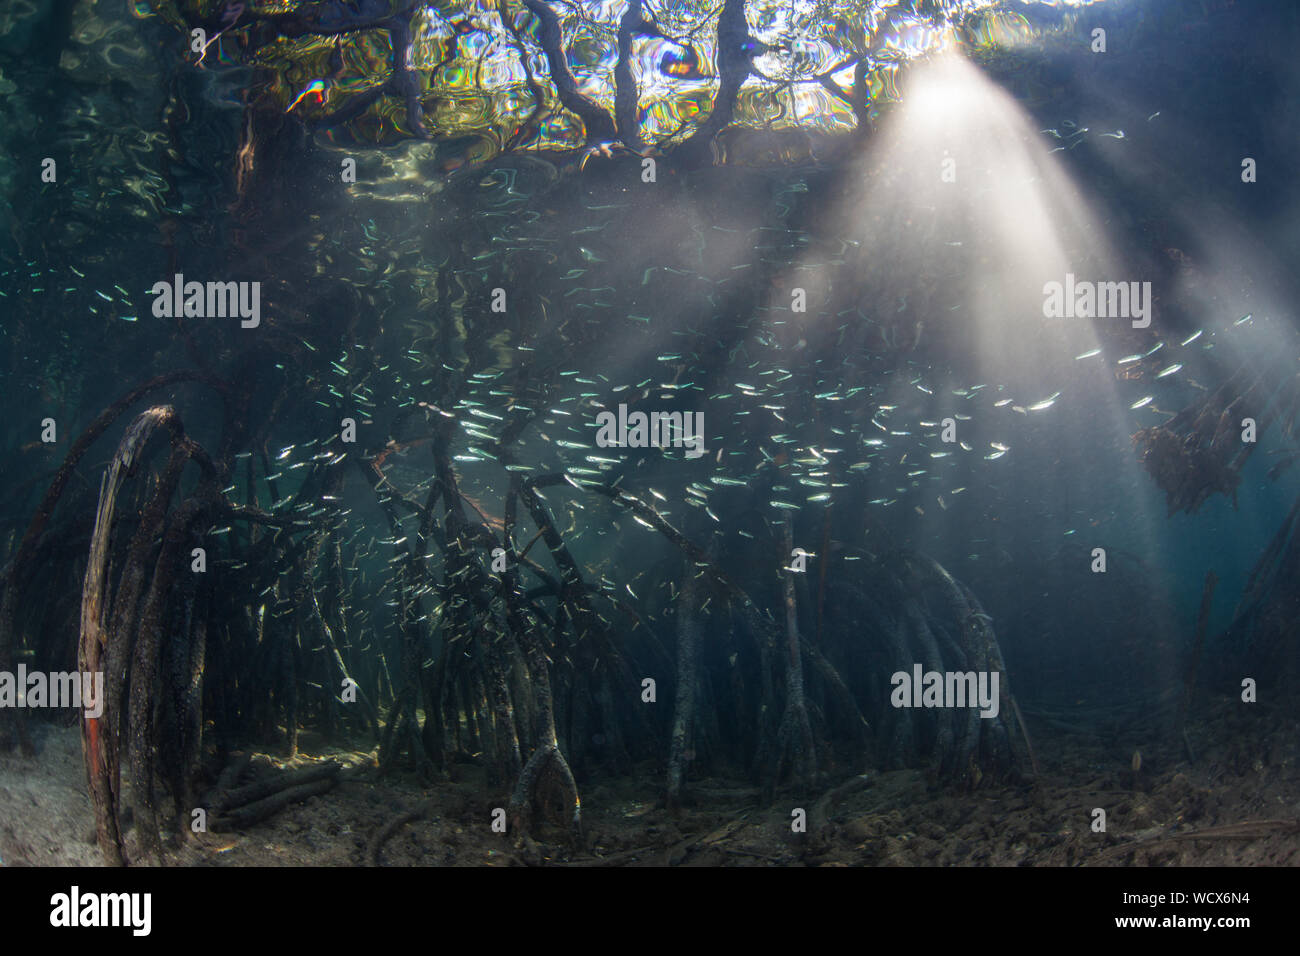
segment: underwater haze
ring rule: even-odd
[[[1300,482],[1298,478],[1300,189],[1297,185],[1300,6],[1261,0],[172,0],[6,0],[0,12],[0,866],[1274,866],[1300,863]]]

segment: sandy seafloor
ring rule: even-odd
[[[662,772],[651,764],[626,777],[588,780],[582,790],[588,851],[568,848],[560,830],[541,826],[536,844],[491,831],[493,805],[481,767],[453,765],[449,780],[425,788],[403,773],[378,779],[373,752],[348,752],[303,735],[295,765],[330,757],[345,764],[340,785],[243,832],[198,834],[168,841],[164,863],[184,866],[367,865],[376,834],[402,814],[427,806],[424,817],[402,825],[385,843],[378,859],[385,865],[843,865],[883,866],[1300,865],[1300,723],[1292,706],[1216,701],[1188,728],[1198,759],[1191,765],[1171,746],[1146,756],[1136,774],[1130,752],[1109,753],[1092,736],[1039,727],[1035,738],[1041,775],[1021,786],[986,785],[970,793],[933,788],[922,771],[868,772],[869,782],[825,810],[826,824],[803,836],[791,833],[791,808],[814,804],[787,789],[768,807],[745,781],[693,780],[696,803],[675,818],[661,806]],[[77,729],[33,722],[38,759],[11,754],[0,757],[0,864],[7,866],[100,866]],[[1107,810],[1107,832],[1093,833],[1090,824],[1095,806]],[[1219,829],[1239,824],[1261,824],[1236,831]]]

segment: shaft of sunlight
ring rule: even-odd
[[[843,210],[842,234],[857,244],[860,312],[869,321],[891,330],[884,337],[889,344],[907,343],[916,366],[932,377],[935,396],[923,417],[936,420],[958,410],[937,384],[943,368],[961,368],[989,386],[985,397],[960,409],[973,417],[962,429],[973,450],[965,453],[973,462],[992,446],[1012,445],[1011,455],[980,471],[978,479],[1000,482],[1009,494],[1016,488],[1026,506],[1095,530],[1096,544],[1146,548],[1154,541],[1152,519],[1162,511],[1134,456],[1128,437],[1136,430],[1126,384],[1113,374],[1117,348],[1134,351],[1155,332],[1141,324],[1150,321],[1150,285],[1116,254],[1100,218],[1053,151],[1055,143],[1005,90],[957,52],[945,52],[912,69],[904,79],[902,104],[882,122],[877,139],[866,148]],[[1051,282],[1070,288],[1076,283],[1128,283],[1136,296],[1126,310],[1088,317],[1048,315],[1047,292]],[[1038,451],[1051,465],[1028,474],[1014,465],[1016,445]],[[1121,509],[1102,509],[1098,488],[1119,485],[1132,490]]]

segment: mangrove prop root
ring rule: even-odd
[[[226,473],[186,434],[178,414],[169,406],[155,406],[137,416],[128,427],[102,479],[83,587],[77,667],[85,673],[105,672],[106,680],[99,717],[83,716],[82,738],[89,793],[96,818],[96,840],[110,865],[125,864],[120,764],[129,756],[137,836],[142,854],[162,854],[154,799],[155,781],[161,779],[171,788],[178,807],[194,803],[188,796],[201,751],[203,680],[208,644],[209,593],[196,594],[193,582],[183,576],[189,548],[214,516],[223,515],[256,522],[267,516],[255,509],[230,505],[217,490]],[[153,485],[125,553],[126,559],[113,591],[109,570],[113,540],[118,523],[117,500],[126,480],[137,471],[151,437],[161,427],[170,432],[171,450],[162,474]],[[168,512],[188,461],[197,463],[202,475],[193,495]],[[181,614],[185,622],[178,636],[172,636]]]
[[[583,836],[581,814],[581,805],[575,781],[568,764],[556,743],[549,743],[535,750],[521,772],[510,801],[510,815],[515,828],[523,838],[528,838],[531,831],[532,817],[532,807],[540,780],[545,776],[544,771],[553,764],[566,800],[572,808],[569,824],[571,835],[575,842],[581,843]]]
[[[209,831],[222,832],[244,829],[268,818],[288,806],[328,792],[336,785],[337,778],[334,774],[320,779],[281,790],[265,798],[225,812],[209,820]]]
[[[534,690],[534,701],[539,737],[535,750],[524,765],[510,801],[511,817],[522,836],[528,836],[533,802],[544,769],[553,765],[572,810],[570,820],[571,836],[580,843],[582,839],[581,805],[575,781],[568,763],[558,745],[548,658],[542,637],[537,628],[528,624],[522,611],[514,611]],[[585,600],[585,590],[577,563],[568,552],[545,507],[534,490],[532,481],[526,481],[520,487],[520,496],[537,526],[544,531],[544,539],[562,572],[562,607],[572,604],[575,627],[582,633],[598,619]]]
[[[670,810],[679,810],[682,801],[686,764],[690,759],[692,724],[694,717],[700,623],[698,619],[698,578],[701,573],[688,558],[685,562],[685,576],[677,608],[678,620],[677,683],[670,751],[667,790],[667,804]]]
[[[873,778],[867,774],[861,774],[853,777],[821,795],[814,803],[809,812],[808,827],[810,842],[822,847],[828,844],[833,833],[830,816],[845,798],[868,787],[873,783]]]
[[[204,501],[189,498],[178,510],[168,528],[142,612],[131,671],[129,698],[129,727],[131,747],[131,766],[136,790],[138,827],[145,850],[158,854],[156,814],[153,799],[153,785],[156,750],[156,702],[159,696],[157,683],[159,655],[165,624],[165,606],[177,570],[187,557],[181,550],[187,545],[193,524],[201,519],[206,510]]]
[[[133,468],[154,430],[174,418],[174,412],[168,407],[157,407],[140,414],[128,428],[103,479],[84,583],[78,661],[79,669],[84,673],[102,672],[108,639],[105,628],[108,605],[108,554],[117,496],[123,482]],[[84,717],[82,724],[83,752],[87,770],[89,791],[96,818],[97,841],[110,865],[123,865],[122,838],[118,815],[115,759],[109,756],[115,749],[107,745],[106,736],[115,732],[118,715],[118,702],[105,699],[100,717]]]
[[[193,805],[193,783],[199,766],[202,750],[203,720],[202,712],[203,684],[207,646],[207,620],[199,619],[195,623],[192,631],[183,701],[183,720],[180,776],[174,791],[184,804]]]
[[[353,679],[343,658],[333,632],[322,612],[315,588],[308,588],[307,592],[313,617],[325,639],[327,648],[333,661],[344,681],[354,686],[359,700],[362,705],[364,718],[372,729],[378,729],[378,712],[358,682]]]
[[[870,724],[859,708],[843,678],[833,665],[815,645],[809,643],[803,645],[802,650],[805,657],[830,690],[831,697],[848,718],[853,733],[859,745],[864,746],[868,743],[871,729]]]
[[[418,599],[411,596],[423,586],[426,570],[421,554],[412,542],[403,547],[400,540],[405,538],[395,508],[395,502],[403,502],[413,506],[418,513],[432,507],[435,499],[431,493],[426,509],[411,502],[394,489],[391,493],[383,491],[387,481],[378,469],[361,467],[359,459],[358,464],[372,486],[377,502],[383,511],[395,538],[400,542],[393,545],[396,551],[399,601],[398,626],[401,639],[400,689],[396,692],[393,707],[388,716],[380,747],[380,771],[385,774],[391,768],[404,743],[410,744],[410,756],[422,776],[430,775],[434,768],[419,733],[416,711],[421,686],[420,675],[419,633],[414,620],[418,617]]]
[[[382,862],[381,855],[384,844],[390,839],[404,826],[410,823],[418,821],[426,817],[432,808],[428,803],[421,807],[404,813],[393,819],[380,830],[371,841],[367,851],[367,861],[369,866],[376,867],[380,866]]]
[[[151,561],[154,542],[163,529],[167,508],[189,455],[186,448],[175,446],[146,506],[129,547],[126,563],[118,579],[117,592],[113,597],[113,611],[108,629],[108,642],[103,655],[105,678],[106,719],[102,724],[103,763],[115,800],[120,792],[120,774],[122,718],[118,704],[123,698],[136,631],[136,620]],[[175,426],[175,416],[168,411],[168,424]]]
[[[1161,834],[1108,847],[1087,858],[1079,865],[1084,866],[1114,857],[1141,850],[1147,850],[1165,844],[1201,840],[1250,840],[1261,839],[1280,834],[1300,834],[1300,820],[1274,819],[1270,820],[1247,821],[1170,834]]]
[[[1010,699],[1017,722],[1026,745],[1027,752],[1031,765],[1032,771],[1036,778],[1039,774],[1039,769],[1032,743],[1025,720],[1015,697],[1011,695]]]
[[[793,571],[784,567],[782,571],[786,620],[786,709],[779,729],[775,765],[769,784],[773,789],[779,783],[787,765],[802,783],[811,783],[816,773],[816,753],[804,693],[802,662]],[[793,553],[793,519],[787,514],[783,529],[784,545],[783,557]]]
[[[11,562],[0,602],[0,672],[12,672],[15,637],[14,630],[19,592],[29,573],[29,568],[37,543],[77,466],[87,451],[128,408],[149,392],[179,382],[196,380],[206,382],[224,394],[229,390],[226,384],[203,372],[192,370],[183,370],[155,377],[131,390],[105,409],[79,436],[69,450],[29,524]],[[23,708],[0,709],[0,750],[8,750],[12,745],[11,724],[25,755],[33,752],[26,734]]]
[[[337,776],[340,770],[339,763],[331,761],[323,764],[270,774],[243,786],[230,789],[218,789],[209,799],[209,810],[215,814],[225,814],[231,810],[263,799],[285,789]]]

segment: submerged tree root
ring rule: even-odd
[[[337,762],[330,761],[325,764],[272,773],[241,787],[215,791],[209,799],[209,809],[216,814],[225,814],[236,808],[256,802],[289,788],[326,779],[335,779],[341,768]]]
[[[1256,840],[1279,834],[1300,833],[1300,820],[1269,820],[1247,821],[1210,827],[1195,831],[1158,835],[1128,842],[1105,848],[1081,862],[1079,866],[1086,866],[1136,851],[1150,849],[1172,843],[1202,840]]]
[[[563,797],[570,814],[568,821],[571,837],[575,843],[581,844],[583,840],[581,813],[581,804],[575,780],[569,766],[557,744],[552,743],[538,748],[525,764],[510,800],[510,817],[517,832],[526,837],[530,834],[533,820],[533,808],[538,796],[539,783],[547,777],[546,770],[551,767],[558,778]]]
[[[203,381],[226,396],[229,386],[204,372],[191,370],[182,370],[158,376],[143,383],[125,394],[102,412],[75,440],[46,492],[9,565],[0,602],[0,671],[12,671],[14,647],[18,642],[15,626],[19,593],[29,574],[37,544],[79,463],[91,446],[134,404],[149,393],[163,387],[185,381]],[[33,750],[25,728],[23,708],[0,710],[0,750],[8,750],[15,735],[25,755],[32,755]],[[146,440],[151,427],[143,432]]]
[[[78,667],[81,672],[106,674],[99,716],[82,718],[83,751],[99,846],[111,865],[127,863],[123,834],[123,764],[128,765],[140,855],[161,855],[154,785],[160,780],[171,789],[177,812],[183,816],[203,742],[203,677],[214,594],[190,562],[212,548],[196,548],[213,520],[223,516],[287,529],[311,527],[311,523],[265,513],[255,507],[231,504],[218,490],[229,469],[216,463],[188,434],[172,406],[156,406],[140,414],[127,428],[102,481],[82,591]],[[149,492],[136,492],[147,501],[142,509],[117,500],[140,469],[154,433],[167,433],[171,448],[164,470]],[[269,804],[240,810],[231,826],[260,819],[303,794],[288,798],[278,795]],[[283,534],[256,555],[272,566],[276,558],[295,553],[289,534]],[[197,487],[174,508],[170,506],[182,487],[182,472],[193,461],[200,471]],[[124,549],[118,545],[121,523],[137,517],[134,533]],[[292,707],[285,719],[286,726],[297,727]]]
[[[698,573],[691,562],[686,560],[678,612],[677,687],[670,741],[670,750],[666,799],[669,809],[674,812],[680,810],[684,797],[686,765],[691,758],[693,748],[691,738],[694,718],[700,634],[701,627],[697,616],[699,601]]]
[[[769,781],[773,793],[787,769],[791,770],[796,780],[803,785],[814,784],[817,771],[816,750],[804,693],[801,645],[794,583],[791,569],[782,569],[783,593],[786,617],[786,708],[778,731],[777,746]],[[788,512],[783,529],[785,555],[793,554],[793,521]]]
[[[291,804],[304,801],[313,796],[324,794],[336,785],[336,777],[327,777],[322,779],[281,790],[266,798],[237,808],[233,808],[220,815],[213,817],[209,822],[209,829],[213,832],[224,832],[244,829],[268,818]]]
[[[320,765],[272,773],[243,786],[235,786],[241,769],[249,764],[245,756],[236,760],[231,766],[235,768],[234,773],[224,773],[208,802],[211,815],[208,825],[212,833],[243,829],[266,819],[290,805],[327,792],[336,785],[341,767],[333,760]]]
[[[381,865],[381,855],[384,844],[396,834],[403,826],[420,820],[426,817],[431,809],[431,805],[427,803],[420,807],[402,814],[392,820],[381,829],[372,839],[367,850],[367,866],[376,867]]]

